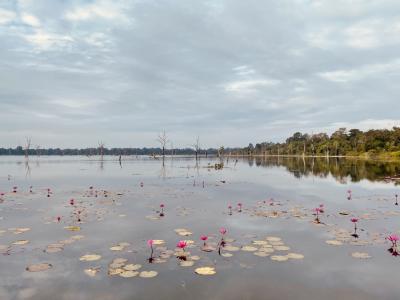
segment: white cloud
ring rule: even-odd
[[[23,35],[24,38],[39,50],[47,50],[54,47],[62,47],[72,42],[73,42],[73,38],[67,35],[63,35],[52,33],[47,32],[42,29],[38,29],[32,34],[27,34]]]
[[[116,19],[124,21],[127,19],[123,11],[123,6],[118,3],[119,2],[113,1],[108,1],[102,0],[104,1],[97,1],[93,3],[80,6],[66,12],[65,18],[71,21],[82,21],[91,20],[97,18],[110,19]]]
[[[338,122],[332,123],[330,127],[330,131],[336,130],[337,129],[343,127],[348,129],[355,128],[365,131],[372,129],[391,129],[394,127],[400,127],[400,120],[390,119],[366,119],[356,122]]]
[[[22,12],[21,17],[22,22],[33,27],[38,27],[40,26],[40,22],[38,18],[37,18],[33,15],[25,13],[23,13]]]
[[[338,70],[326,72],[322,72],[318,73],[319,76],[327,80],[335,82],[348,82],[356,80],[361,80],[367,77],[384,73],[387,75],[394,73],[400,73],[400,59],[398,59],[388,63],[374,64],[366,65],[359,68],[343,70]]]
[[[240,66],[233,68],[233,70],[237,75],[241,76],[245,76],[250,75],[255,73],[255,70],[246,65],[241,65],[243,66]]]
[[[239,93],[244,93],[256,91],[258,88],[267,86],[271,86],[279,84],[280,80],[270,79],[252,79],[248,80],[244,80],[234,81],[229,83],[224,86],[225,90],[225,91]]]
[[[4,25],[9,23],[15,20],[16,16],[16,14],[12,11],[7,10],[0,8],[0,25]]]

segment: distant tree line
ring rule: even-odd
[[[77,149],[69,148],[65,149],[57,148],[51,148],[43,149],[45,148],[27,149],[20,146],[15,147],[17,148],[0,148],[0,155],[26,155],[27,150],[29,156],[54,155],[82,155],[87,156],[102,155],[114,155],[118,156],[121,155],[125,156],[140,155],[160,155],[164,152],[162,148],[108,148],[104,147],[92,148]],[[196,155],[196,149],[186,148],[180,149],[164,149],[166,155]],[[200,155],[215,155],[218,153],[218,149],[208,148],[210,149],[201,150]]]
[[[329,136],[327,133],[323,133],[311,134],[296,132],[283,143],[262,142],[255,145],[251,144],[247,147],[241,149],[234,154],[249,155],[295,155],[318,156],[358,156],[363,154],[374,155],[389,153],[400,157],[400,127],[393,127],[391,130],[385,129],[362,131],[358,129],[351,129],[347,131],[345,127],[337,130]]]

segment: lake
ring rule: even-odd
[[[0,218],[0,299],[268,299],[399,299],[400,287],[398,280],[400,257],[389,251],[392,243],[385,238],[391,233],[400,233],[400,207],[394,203],[399,189],[394,179],[400,172],[400,163],[342,159],[269,157],[265,158],[225,158],[223,169],[214,168],[219,158],[201,158],[197,163],[193,157],[167,157],[165,161],[143,157],[123,157],[120,164],[117,157],[105,157],[103,162],[97,157],[30,157],[29,162],[23,157],[2,156],[0,162]],[[182,250],[176,246],[179,241],[187,241]],[[153,256],[147,240],[153,240]]]

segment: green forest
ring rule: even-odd
[[[390,130],[386,129],[377,129],[365,131],[354,129],[339,128],[329,136],[327,133],[322,133],[312,134],[296,132],[283,143],[261,142],[254,145],[250,143],[248,147],[241,149],[235,154],[244,155],[294,155],[317,156],[354,156],[370,158],[400,158],[400,127],[394,127]]]

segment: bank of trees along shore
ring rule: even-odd
[[[269,142],[257,143],[255,146],[252,144],[236,153],[243,155],[275,155],[318,156],[373,156],[386,155],[400,158],[400,127],[394,127],[391,130],[383,129],[363,131],[356,129],[345,130],[347,128],[340,128],[330,135],[325,133],[311,134],[304,134],[297,132],[290,137],[283,143],[273,143]]]
[[[363,131],[356,129],[345,130],[347,128],[340,128],[330,135],[326,133],[309,134],[295,133],[284,142],[280,143],[264,142],[255,144],[251,144],[247,147],[241,148],[224,148],[224,147],[204,149],[200,147],[199,137],[196,138],[195,143],[186,148],[179,149],[175,148],[167,149],[168,140],[165,131],[160,134],[157,140],[161,147],[147,148],[106,148],[104,142],[99,142],[98,148],[70,149],[65,149],[55,148],[43,149],[38,146],[34,149],[30,148],[31,140],[27,140],[27,144],[25,147],[19,146],[15,148],[0,148],[0,155],[24,155],[27,157],[30,155],[83,155],[87,156],[106,155],[148,155],[152,156],[175,155],[189,155],[200,156],[215,155],[219,157],[232,155],[245,156],[259,155],[266,156],[270,155],[301,156],[357,156],[389,158],[400,158],[400,127],[394,127],[391,129],[378,129]]]

